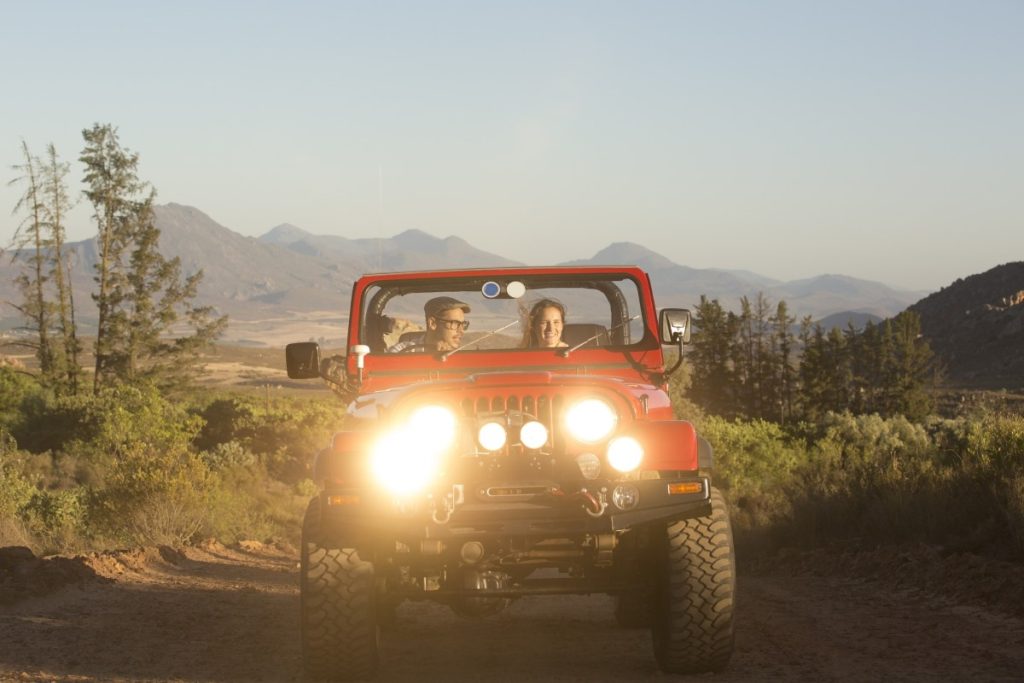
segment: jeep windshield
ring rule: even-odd
[[[625,349],[643,342],[647,327],[638,283],[623,273],[575,275],[562,272],[555,274],[515,274],[498,276],[494,273],[460,277],[435,277],[419,279],[388,279],[368,285],[361,300],[359,339],[374,355],[412,352],[457,353],[480,353],[515,350],[540,353],[557,351],[564,355],[581,348]]]

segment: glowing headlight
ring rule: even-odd
[[[480,427],[477,437],[479,445],[485,450],[490,451],[496,451],[501,449],[505,446],[507,439],[507,433],[505,427],[501,424],[497,422],[488,422]]]
[[[595,443],[609,436],[615,428],[617,423],[617,415],[613,408],[604,401],[594,398],[581,401],[572,406],[566,413],[566,425],[571,435],[576,439],[584,443]]]
[[[375,445],[371,457],[371,469],[381,485],[398,496],[417,492],[428,485],[439,469],[442,454],[453,445],[456,437],[457,423],[455,415],[449,410],[441,406],[429,405],[415,409],[404,425],[381,437]]]
[[[374,474],[379,483],[396,495],[402,495],[414,493],[426,487],[437,472],[439,465],[439,451],[424,448],[411,433],[402,430],[385,435],[377,442],[372,453],[371,466]]]
[[[526,448],[535,449],[540,448],[546,444],[548,439],[548,430],[542,422],[534,421],[530,421],[523,425],[520,430],[520,441]]]
[[[407,428],[420,445],[421,449],[425,447],[436,452],[444,451],[451,447],[455,440],[457,425],[455,415],[449,410],[440,406],[424,406],[415,410],[410,417]]]
[[[631,437],[619,437],[608,443],[607,458],[610,465],[619,472],[628,473],[638,468],[643,458],[644,452],[642,447],[638,441]]]

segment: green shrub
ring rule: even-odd
[[[77,550],[84,546],[89,532],[86,526],[87,506],[85,488],[78,487],[53,491],[45,490],[36,490],[22,511],[22,518],[27,528],[38,541],[41,547],[41,551],[47,553]]]
[[[15,451],[0,451],[0,519],[13,518],[19,516],[32,497],[36,490],[35,483],[23,473],[22,459],[23,455]]]
[[[769,531],[778,543],[820,545],[843,539],[875,543],[895,541],[950,543],[958,547],[982,548],[1008,536],[1016,540],[1018,551],[1024,551],[1024,418],[991,415],[953,420],[934,418],[917,425],[902,417],[884,418],[874,415],[827,414],[819,425],[799,425],[788,433],[772,423],[704,418],[699,427],[715,448],[716,478],[735,509],[738,529]]]
[[[36,381],[27,375],[18,371],[10,365],[0,365],[0,431],[15,432],[21,423],[23,415],[22,404],[30,398],[41,396],[43,392]]]
[[[236,396],[216,399],[208,404],[192,410],[205,422],[194,443],[199,450],[213,452],[218,445],[234,442],[256,455],[266,466],[271,476],[286,483],[294,483],[306,477],[312,455],[326,445],[332,433],[340,429],[344,418],[344,411],[336,401],[277,398],[270,406],[255,397]]]
[[[700,431],[713,447],[716,485],[722,488],[738,514],[735,521],[742,528],[751,528],[766,525],[789,514],[790,504],[789,485],[796,469],[805,456],[803,442],[788,437],[777,424],[761,420],[746,421],[739,419],[731,421],[716,417],[707,417],[699,423]]]

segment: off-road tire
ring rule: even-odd
[[[303,522],[301,560],[301,634],[303,661],[307,676],[314,680],[348,681],[369,679],[376,673],[379,661],[379,633],[376,617],[374,569],[372,563],[360,559],[355,548],[332,548],[320,535],[319,502],[315,498],[309,505]]]
[[[734,638],[733,614],[735,587],[734,548],[728,513],[724,499],[718,489],[711,489],[711,515],[667,524],[660,554],[661,566],[655,600],[652,631],[655,658],[661,671],[683,674],[722,670],[732,655]]]

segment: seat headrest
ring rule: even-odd
[[[562,333],[562,341],[566,342],[569,347],[573,347],[587,339],[591,340],[582,348],[592,348],[609,344],[607,329],[603,325],[584,323],[568,323],[564,325]]]

